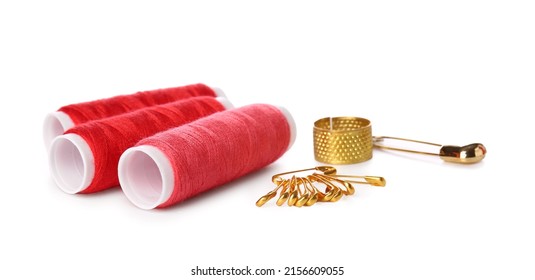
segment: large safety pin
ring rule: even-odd
[[[373,136],[373,145],[377,148],[398,151],[428,155],[439,156],[443,160],[447,162],[462,163],[475,163],[480,161],[486,156],[486,149],[484,145],[480,143],[475,143],[463,146],[444,145],[428,142],[397,137],[383,136]],[[410,142],[440,147],[439,153],[435,153],[412,150],[381,145],[380,143],[384,141],[386,139]]]

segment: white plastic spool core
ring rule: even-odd
[[[43,129],[43,136],[46,148],[49,148],[53,140],[58,136],[62,135],[66,131],[74,126],[74,123],[70,117],[66,113],[59,111],[53,112],[48,114],[45,118]]]
[[[174,181],[174,176],[171,164],[163,152],[155,147],[146,145],[132,147],[124,152],[119,161],[118,171],[120,184],[123,191],[129,200],[138,207],[144,209],[154,209],[168,200],[173,191]]]
[[[94,177],[95,167],[93,154],[87,142],[80,135],[68,133],[55,138],[51,145],[49,153],[49,163],[51,170],[52,176],[60,189],[67,193],[72,194],[78,193],[86,189],[90,184]]]
[[[48,150],[52,142],[56,137],[64,134],[64,132],[73,127],[74,127],[74,123],[70,117],[70,116],[65,113],[60,111],[56,111],[48,114],[45,118],[43,126],[43,137],[45,145]],[[225,92],[219,88],[213,87],[211,88],[214,92],[216,97],[221,97],[226,98]]]
[[[159,206],[168,200],[172,193],[174,188],[174,178],[173,169],[169,160],[162,151],[155,147],[147,145],[143,145],[130,148],[124,152],[119,161],[118,171],[120,184],[123,191],[129,200],[138,207],[144,209],[153,209]],[[288,149],[295,143],[296,127],[294,120],[289,111],[282,107],[278,107],[286,118],[290,128],[290,140]]]

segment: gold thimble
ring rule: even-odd
[[[314,124],[314,145],[315,159],[320,162],[332,164],[350,164],[362,162],[372,158],[372,151],[373,145],[371,123],[368,119],[353,117],[339,117],[329,118],[318,119]]]

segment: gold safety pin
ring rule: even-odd
[[[386,181],[383,177],[375,176],[367,176],[347,175],[331,175],[332,177],[343,178],[358,178],[363,179],[366,181],[346,180],[345,181],[353,183],[362,184],[368,184],[374,186],[383,187],[386,185]]]
[[[355,190],[351,183],[366,184],[374,186],[385,186],[386,182],[383,177],[373,176],[337,175],[337,169],[331,166],[320,166],[312,168],[304,169],[275,174],[272,178],[272,182],[277,186],[273,190],[261,197],[256,203],[259,208],[277,195],[280,191],[276,204],[281,207],[285,202],[289,206],[295,206],[297,207],[314,205],[317,202],[335,202],[341,199],[345,195],[353,195]],[[300,177],[293,175],[290,179],[285,179],[281,176],[312,170],[322,172],[320,173],[315,172],[306,176]],[[325,186],[325,191],[321,191],[314,183],[320,184]],[[346,180],[341,178],[364,179],[364,181],[350,180]]]
[[[372,139],[374,147],[382,149],[406,152],[427,155],[439,156],[443,160],[447,162],[460,163],[476,163],[481,161],[485,156],[487,151],[484,145],[480,143],[475,143],[463,146],[444,145],[422,141],[403,138],[386,136],[373,136]],[[434,146],[441,147],[438,153],[434,153],[421,151],[412,150],[381,145],[380,143],[387,139],[410,142]]]
[[[323,172],[326,175],[336,174],[337,171],[335,167],[329,166],[318,166],[316,167],[310,168],[292,171],[276,174],[272,176],[272,182],[275,183],[279,180],[282,179],[281,176],[296,173],[307,171],[315,170]]]

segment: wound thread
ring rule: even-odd
[[[206,96],[215,97],[219,94],[211,88],[203,84],[195,84],[191,85],[138,92],[134,94],[123,95],[87,102],[73,104],[61,107],[58,111],[50,114],[46,117],[43,131],[45,144],[48,148],[54,138],[62,134],[67,130],[73,127],[90,121],[97,120],[122,114],[148,107],[155,106],[199,96]]]
[[[281,157],[291,146],[295,137],[295,125],[291,116],[285,109],[263,104],[256,104],[214,114],[179,127],[163,132],[142,140],[134,147],[127,150],[121,157],[119,164],[119,177],[122,188],[129,200],[139,207],[146,209],[167,207],[231,181],[264,167]]]
[[[126,149],[133,146],[140,140],[162,131],[182,125],[225,109],[226,100],[219,101],[211,97],[197,97],[150,107],[128,113],[88,122],[76,126],[70,129],[63,135],[56,138],[51,145],[50,154],[50,163],[53,176],[59,187],[68,193],[92,193],[113,187],[119,184],[117,169],[119,158]]]

